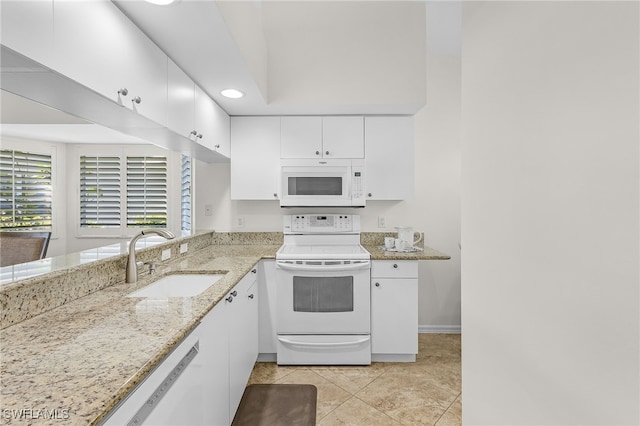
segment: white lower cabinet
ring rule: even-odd
[[[238,407],[248,380],[258,356],[258,302],[257,269],[253,270],[243,278],[225,300],[229,314],[227,318],[227,326],[229,330],[229,411],[230,419],[232,420]],[[230,295],[234,299],[228,299]]]
[[[160,426],[165,425],[192,425],[227,426],[231,424],[258,355],[258,271],[255,269],[249,273],[203,318],[201,322],[167,358],[103,421],[104,425],[123,425],[127,424]]]
[[[418,261],[373,261],[371,275],[371,327],[372,361],[415,361],[415,356],[418,351]]]

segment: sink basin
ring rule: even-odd
[[[166,299],[172,297],[192,297],[200,294],[224,276],[223,274],[172,274],[164,277],[126,296],[129,297],[159,299]]]

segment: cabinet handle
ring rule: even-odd
[[[225,300],[230,303],[233,301],[233,297],[231,296],[230,296],[225,299]]]
[[[393,264],[393,268],[397,269],[398,268],[398,264]]]
[[[316,155],[320,155],[320,151],[316,151],[315,154]]]
[[[329,155],[331,153],[327,150],[325,153],[325,155]]]
[[[276,193],[273,194],[274,198],[278,198],[278,194]]]
[[[372,197],[372,193],[368,193],[368,197]]]
[[[197,131],[196,130],[192,130],[190,133],[190,135],[194,135],[193,136],[197,135]]]
[[[376,287],[380,287],[380,283],[378,282],[376,282],[375,285]]]
[[[250,271],[255,274],[256,272],[257,274],[257,270],[255,268]]]
[[[204,138],[203,137],[203,135],[201,134],[197,134],[196,137],[200,139]]]
[[[234,297],[237,296],[237,291],[233,290],[235,291],[233,291],[229,294],[232,294],[230,295]]]
[[[254,294],[251,294],[247,297],[250,299],[254,299]]]
[[[132,99],[133,104],[134,103],[139,104],[141,103],[141,97],[137,96]]]
[[[126,96],[128,95],[128,89],[124,88],[122,88],[117,92],[119,95]]]
[[[220,147],[220,144],[216,144],[214,147],[217,149],[221,148]]]

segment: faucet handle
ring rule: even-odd
[[[157,266],[157,262],[155,261],[148,261],[150,262],[145,262],[144,265],[148,265],[149,267],[149,272],[151,275],[155,274]]]

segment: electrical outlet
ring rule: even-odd
[[[170,248],[162,251],[161,258],[162,261],[169,259],[171,256],[171,250]]]
[[[205,205],[205,216],[212,216],[213,214],[213,206],[208,204],[209,205]]]
[[[236,228],[244,228],[245,224],[245,217],[243,216],[238,216],[236,219]]]
[[[179,253],[182,254],[187,252],[188,250],[188,243],[181,243],[179,247]]]
[[[378,228],[384,228],[386,227],[385,222],[385,217],[383,216],[378,216]]]

